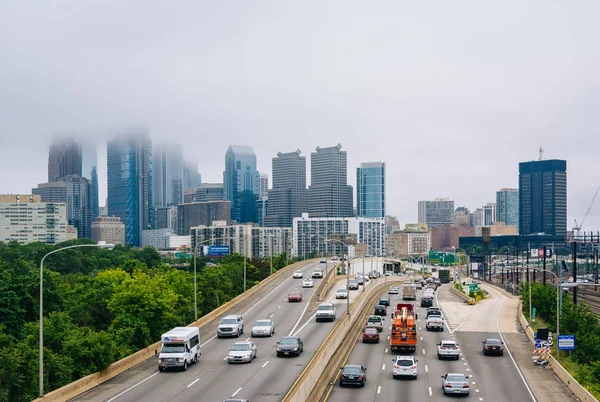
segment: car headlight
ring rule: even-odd
[[[178,362],[182,362],[185,360],[182,358],[178,358],[177,360]]]
[[[159,363],[163,363],[163,359],[161,358],[159,358],[158,361]]]
[[[298,351],[299,349],[300,348],[296,347],[295,346],[294,351]]]

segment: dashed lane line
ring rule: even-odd
[[[194,385],[194,384],[200,380],[200,378],[198,378],[195,380],[186,387],[189,388]]]

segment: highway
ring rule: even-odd
[[[254,401],[280,401],[337,322],[326,322],[316,323],[314,316],[316,304],[308,305],[308,301],[321,280],[315,279],[315,287],[302,289],[300,279],[293,279],[292,272],[279,279],[274,288],[255,304],[246,306],[243,315],[245,324],[244,333],[240,338],[216,339],[216,324],[207,330],[201,331],[202,355],[197,365],[190,366],[187,371],[169,372],[158,372],[155,359],[151,359],[138,367],[116,377],[78,397],[76,401],[132,402],[137,401],[213,401],[220,402],[230,397],[244,398]],[[250,364],[231,365],[225,360],[231,345],[238,340],[252,340],[257,346],[257,358]],[[304,352],[300,357],[276,358],[276,343],[282,336],[299,335],[304,341]],[[275,335],[271,338],[249,338],[252,325],[257,319],[272,318],[275,323]],[[346,309],[346,300],[335,300],[333,296],[337,288],[345,284],[345,280],[340,280],[338,285],[332,286],[330,301],[335,301],[338,319]],[[287,294],[294,289],[302,290],[303,298],[302,303],[287,303]],[[326,264],[312,263],[302,269],[307,278],[315,268],[324,268]],[[372,268],[381,270],[381,260],[374,259]],[[362,289],[350,292],[350,301],[356,296]],[[370,259],[366,259],[365,268],[371,270]],[[327,267],[333,267],[330,261]]]
[[[389,351],[390,307],[379,344],[363,344],[360,338],[356,344],[346,364],[361,364],[368,368],[366,386],[362,388],[340,388],[337,381],[327,401],[333,402],[366,401],[440,401],[445,400],[441,387],[441,376],[449,372],[459,372],[471,376],[471,392],[468,399],[493,402],[508,401],[535,401],[507,350],[503,356],[482,356],[482,341],[487,338],[500,338],[498,320],[500,308],[502,301],[496,297],[475,306],[469,306],[449,291],[451,284],[444,284],[436,293],[435,304],[441,307],[444,313],[446,325],[443,332],[426,332],[425,327],[426,309],[420,307],[421,290],[417,293],[416,311],[418,315],[419,343],[415,355],[418,360],[418,379],[394,380],[392,376],[393,356]],[[460,344],[461,354],[459,361],[438,360],[436,346],[440,340],[455,340]],[[391,298],[391,307],[402,301],[400,296]]]

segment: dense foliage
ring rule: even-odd
[[[600,395],[600,327],[598,323],[598,316],[592,313],[586,305],[573,303],[567,292],[564,292],[560,318],[560,334],[574,334],[576,341],[576,349],[568,354],[564,352],[561,353],[561,361],[567,368],[572,370],[571,374],[583,385],[591,391],[596,397]],[[557,304],[556,299],[556,287],[533,282],[531,286],[532,306],[536,308],[537,316],[544,321],[551,332],[556,333]],[[529,313],[529,288],[527,283],[522,283],[519,288],[524,312]],[[562,359],[566,356],[567,360]]]
[[[193,269],[191,264],[184,269],[176,269],[165,263],[154,248],[135,249],[117,246],[112,250],[89,247],[61,251],[47,257],[44,262],[44,389],[48,392],[106,367],[111,363],[159,340],[161,334],[172,327],[189,325],[194,319],[194,300]],[[0,242],[0,401],[19,401],[32,400],[38,396],[39,332],[39,265],[42,257],[52,250],[72,244],[87,244],[87,239],[62,244],[55,247],[39,243],[22,246],[16,243],[5,244]],[[244,256],[230,255],[220,260],[218,265],[206,264],[202,258],[197,260],[198,313],[199,317],[243,292]],[[270,274],[270,259],[247,260],[247,288],[253,286]],[[285,266],[287,262],[285,254],[272,257],[274,271]]]

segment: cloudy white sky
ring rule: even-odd
[[[259,171],[271,173],[271,158],[279,151],[301,150],[307,156],[315,147],[341,144],[348,153],[349,183],[355,185],[355,169],[361,161],[386,161],[388,170],[388,211],[404,222],[416,222],[418,200],[444,196],[472,209],[495,200],[496,189],[518,186],[518,162],[536,159],[541,145],[547,158],[567,159],[569,224],[583,216],[600,181],[598,166],[600,138],[598,124],[600,103],[599,2],[595,0],[571,2],[549,0],[467,1],[248,1],[0,0],[0,192],[26,193],[47,177],[47,148],[53,133],[71,132],[89,136],[102,144],[123,127],[146,127],[155,141],[174,141],[184,144],[187,157],[197,160],[205,181],[220,181],[228,144],[251,145],[257,154]],[[583,229],[600,229],[600,198],[592,209]],[[100,154],[101,194],[105,195],[105,149]]]

